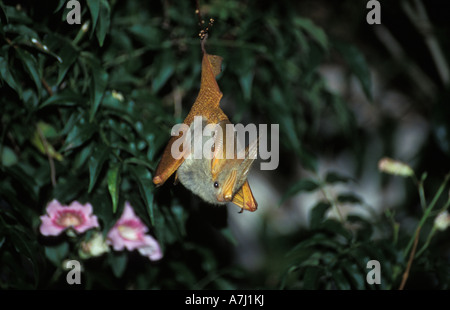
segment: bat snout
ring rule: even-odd
[[[229,193],[224,193],[222,194],[218,194],[217,197],[217,201],[222,202],[228,202],[232,200],[232,195]]]

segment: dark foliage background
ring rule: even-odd
[[[224,57],[223,70],[218,81],[224,96],[221,105],[233,123],[279,124],[280,164],[276,171],[255,172],[254,179],[264,180],[269,189],[256,185],[253,192],[261,207],[255,212],[235,216],[237,208],[231,205],[226,208],[211,207],[170,181],[156,190],[151,179],[173,125],[182,122],[195,99],[200,85],[201,53],[195,1],[149,1],[81,0],[81,25],[68,25],[66,1],[0,1],[0,156],[0,287],[4,289],[93,288],[122,289],[395,289],[400,286],[418,229],[416,256],[412,264],[406,288],[448,289],[450,281],[448,232],[433,229],[435,216],[449,206],[447,179],[449,148],[448,68],[449,28],[443,1],[426,1],[427,19],[420,19],[420,1],[382,1],[382,25],[367,25],[366,1],[200,1],[202,17],[215,19],[207,44],[207,52]],[[53,198],[66,205],[75,200],[92,203],[104,236],[121,215],[125,201],[130,201],[136,212],[160,244],[164,254],[163,260],[152,262],[135,252],[109,252],[99,257],[79,258],[79,242],[90,239],[93,231],[77,236],[45,237],[39,234],[40,216]],[[393,156],[413,166],[415,175],[407,177],[383,175],[376,168],[381,156]],[[63,262],[78,258],[83,264],[82,285],[68,286]],[[381,265],[381,285],[367,284],[368,260],[378,260]],[[263,192],[275,193],[272,200],[262,200]],[[445,55],[439,59],[430,41]],[[289,229],[281,230],[286,218],[290,218]],[[248,229],[235,229],[244,221]]]

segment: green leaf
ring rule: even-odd
[[[59,85],[63,80],[68,71],[73,64],[77,60],[78,56],[78,50],[69,42],[61,42],[64,40],[59,40],[61,45],[62,43],[63,45],[58,53],[58,57],[62,62],[59,63],[59,67],[57,83],[55,84]]]
[[[298,18],[294,18],[294,25],[303,29],[306,33],[310,35],[312,39],[316,41],[324,50],[328,50],[328,41],[327,37],[325,33],[321,28],[317,26],[309,19],[305,18],[297,17]]]
[[[61,267],[62,265],[63,260],[66,259],[69,252],[69,244],[66,242],[64,242],[59,245],[53,246],[45,246],[45,254],[48,259],[57,267]]]
[[[109,255],[107,260],[112,269],[113,273],[117,278],[121,278],[126,268],[128,260],[128,257],[126,253],[113,253]]]
[[[7,146],[0,146],[1,154],[0,159],[1,157],[1,165],[3,165],[7,167],[15,165],[18,161],[18,159],[16,155],[12,149]]]
[[[350,69],[355,75],[359,81],[365,94],[367,98],[371,101],[373,100],[371,88],[371,77],[369,69],[367,63],[363,54],[353,45],[335,41],[334,45],[337,50],[342,56],[348,65],[349,65]]]
[[[301,192],[311,192],[319,188],[319,184],[317,181],[310,179],[301,179],[289,188],[282,197],[279,203],[279,205],[283,204],[286,200],[297,194]]]
[[[134,166],[128,166],[133,175],[138,185],[141,196],[144,201],[147,208],[150,219],[151,224],[154,225],[154,213],[153,196],[154,184],[152,180],[152,176],[150,172],[146,167],[142,166],[132,167]]]
[[[341,175],[340,173],[334,172],[328,172],[325,179],[325,182],[329,184],[342,183],[347,183],[350,181],[354,181],[354,179],[350,177]]]
[[[37,199],[39,189],[36,183],[36,179],[33,178],[31,173],[35,171],[27,171],[24,168],[24,163],[19,161],[19,163],[15,165],[9,167],[5,167],[5,169],[1,172],[17,180],[20,187],[16,189],[20,192],[26,193],[29,198],[33,199]]]
[[[57,93],[45,100],[39,107],[39,109],[41,109],[45,107],[53,105],[62,106],[74,106],[78,104],[83,102],[83,97],[81,96],[68,89]]]
[[[337,269],[332,272],[332,277],[337,288],[341,290],[350,290],[351,288],[351,287],[342,270],[341,269]]]
[[[29,24],[33,23],[33,20],[29,17],[27,15],[24,10],[19,10],[14,6],[6,6],[4,7],[6,15],[8,18],[9,25],[10,27],[11,23],[24,24]]]
[[[34,38],[38,39],[39,37],[37,32],[33,29],[23,24],[13,24],[11,23],[4,26],[3,30],[8,33],[13,33],[18,35],[13,41],[14,44],[18,41],[25,41],[30,42],[32,38]],[[11,15],[8,13],[12,11],[11,10],[7,10],[7,14],[9,19],[11,19]],[[13,11],[17,11],[19,10],[15,10]]]
[[[87,142],[97,130],[98,126],[94,123],[86,122],[85,118],[82,118],[70,131],[67,136],[64,149],[67,150],[75,148]]]
[[[26,230],[24,226],[15,225],[10,227],[8,232],[10,239],[16,250],[20,255],[23,260],[29,262],[33,270],[34,276],[34,281],[35,285],[37,284],[40,270],[38,265],[39,261],[38,255],[41,254],[37,248],[36,240],[31,240],[32,234],[30,230]]]
[[[156,93],[163,87],[168,80],[173,74],[175,70],[175,65],[173,61],[174,57],[173,53],[169,50],[165,49],[155,61],[156,65],[156,71],[152,78],[152,91]]]
[[[67,2],[67,0],[59,0],[59,4],[58,5],[54,11],[54,13],[55,13],[62,9],[64,5],[65,6]]]
[[[7,24],[8,22],[8,17],[6,13],[4,5],[2,1],[0,1],[0,20],[2,24]],[[2,30],[0,30],[0,31],[4,31]]]
[[[346,260],[342,263],[344,271],[347,277],[350,281],[353,287],[360,290],[365,289],[366,279],[366,274],[362,272],[362,271],[357,265],[353,264],[352,264]],[[365,273],[366,269],[364,269]]]
[[[113,213],[116,213],[119,201],[120,178],[121,165],[120,163],[115,163],[111,164],[107,175],[108,189],[112,200],[113,208]]]
[[[91,105],[89,113],[89,121],[93,122],[95,114],[100,104],[106,89],[108,78],[108,74],[104,68],[101,65],[100,61],[92,55],[88,54],[84,54],[83,60],[84,58],[87,64],[90,68],[90,72],[92,75],[92,84],[94,84],[90,86],[90,97]]]
[[[150,162],[135,157],[131,157],[124,160],[124,163],[129,164],[135,164],[139,165],[144,166],[151,170],[155,170],[155,165]]]
[[[373,228],[371,223],[365,219],[360,217],[359,216],[351,214],[347,216],[346,221],[349,223],[355,224],[358,226],[358,230],[356,231],[357,239],[360,241],[366,241],[371,240],[372,235],[373,231]]]
[[[311,229],[315,229],[319,227],[322,222],[324,221],[326,212],[328,211],[331,206],[327,203],[323,202],[319,202],[316,206],[314,206],[310,212],[310,225]]]
[[[321,265],[321,259],[322,253],[318,251],[317,251],[310,255],[304,260],[305,261],[300,262],[299,266],[312,266],[316,267]]]
[[[61,161],[63,160],[63,156],[58,152],[57,152],[51,144],[41,138],[40,131],[42,132],[42,127],[45,127],[46,124],[42,122],[39,122],[35,131],[34,130],[34,134],[31,139],[31,143],[42,153],[52,158],[58,159],[56,160]],[[45,138],[45,133],[44,136]]]
[[[92,20],[91,37],[96,27],[100,11],[100,0],[90,0],[88,1],[87,2],[88,8],[89,8]]]
[[[156,27],[151,24],[146,24],[136,23],[127,29],[131,33],[134,38],[135,36],[137,40],[141,41],[144,45],[156,48],[157,47],[161,47],[164,38],[160,32],[160,28]]]
[[[96,29],[96,35],[100,46],[103,46],[104,40],[109,29],[110,23],[110,15],[111,11],[110,6],[107,0],[101,0],[100,5],[99,21],[97,26]]]
[[[316,266],[310,266],[305,269],[305,271],[303,279],[303,288],[308,290],[317,289],[317,285],[319,278],[321,274],[321,268]]]
[[[34,56],[27,51],[19,48],[16,49],[16,50],[20,59],[21,59],[25,69],[31,76],[36,86],[39,97],[40,97],[42,89],[41,78],[42,75],[40,71],[36,60]]]
[[[10,71],[9,65],[7,59],[3,57],[0,57],[0,75],[3,80],[13,89],[18,93],[20,99],[21,97],[22,99],[22,90],[20,86],[21,85],[16,82],[15,76],[14,78],[12,71]]]
[[[292,257],[297,257],[300,255],[305,261],[315,253],[319,247],[328,250],[334,251],[342,245],[336,241],[326,234],[321,232],[316,233],[310,238],[299,243],[292,249],[286,255]],[[308,249],[313,249],[312,253],[307,252]],[[305,255],[307,256],[302,256]]]
[[[96,182],[104,163],[108,157],[110,153],[110,149],[106,146],[104,145],[100,145],[95,148],[95,149],[93,154],[89,160],[89,168],[90,176],[89,183],[88,192],[89,194],[92,190]]]
[[[342,236],[348,240],[352,239],[352,234],[348,230],[343,227],[341,223],[333,219],[328,219],[319,225],[318,229],[324,230],[338,236]]]
[[[88,161],[92,155],[94,150],[95,145],[97,145],[96,141],[91,141],[84,146],[77,152],[75,152],[75,158],[72,159],[72,165],[73,169],[77,170],[81,169],[81,172],[85,170],[86,165],[88,165]]]
[[[340,203],[361,204],[359,205],[363,204],[362,198],[361,198],[357,195],[353,193],[346,193],[344,194],[339,194],[337,198],[337,201]]]
[[[248,71],[248,72],[239,76],[239,82],[242,89],[243,95],[244,95],[244,99],[248,101],[249,100],[251,99],[252,85],[254,76],[254,72],[250,71]]]

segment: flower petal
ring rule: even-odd
[[[108,233],[107,236],[107,243],[112,246],[113,246],[113,249],[117,251],[120,251],[124,249],[124,241],[120,236],[118,229],[115,225]]]
[[[115,250],[122,250],[125,248],[130,251],[137,249],[145,245],[144,235],[148,230],[147,226],[136,216],[132,207],[129,202],[125,202],[125,206],[122,215],[108,234],[108,244],[112,245]],[[133,235],[133,238],[129,237]]]
[[[128,251],[132,251],[144,245],[144,240],[128,240],[122,237],[122,236],[117,226],[115,226],[108,232],[107,239],[107,243],[112,246],[114,250],[119,251],[124,250],[125,247]]]
[[[450,227],[450,214],[446,211],[442,211],[444,212],[440,212],[434,221],[434,225],[436,229],[442,231],[446,230],[449,225]]]
[[[86,205],[82,205],[81,203],[77,201],[74,201],[68,206],[65,207],[71,210],[81,212],[87,216],[91,215],[92,213],[92,207],[88,202]]]
[[[57,236],[66,228],[55,225],[50,217],[46,215],[40,217],[42,224],[41,222],[40,229],[40,233],[45,236]]]
[[[86,221],[80,225],[73,227],[78,233],[82,233],[89,229],[99,227],[98,219],[97,216],[93,215],[92,216],[86,217]]]
[[[54,217],[57,213],[60,208],[62,208],[62,206],[60,202],[58,200],[54,199],[47,205],[46,210],[46,212],[50,217]]]
[[[125,205],[124,210],[120,219],[121,220],[131,220],[138,219],[140,222],[140,219],[136,216],[134,211],[132,207],[128,201],[124,203],[126,204]]]
[[[160,260],[163,256],[159,244],[152,236],[146,235],[144,238],[145,245],[139,248],[138,249],[139,253],[144,256],[148,257],[151,261],[155,261]]]

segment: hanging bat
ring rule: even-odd
[[[210,123],[220,127],[225,134],[214,136],[214,144],[211,150],[213,154],[212,158],[195,159],[192,152],[193,148],[185,148],[181,151],[184,155],[174,159],[171,152],[173,143],[179,139],[187,139],[189,135],[181,133],[171,138],[166,147],[153,179],[154,184],[161,186],[173,173],[177,173],[175,179],[180,181],[184,186],[207,202],[214,204],[224,204],[228,202],[232,202],[241,208],[241,213],[244,209],[252,212],[257,209],[257,204],[249,185],[247,177],[257,152],[257,141],[250,144],[244,151],[244,158],[237,156],[236,145],[226,145],[226,125],[231,123],[228,118],[221,109],[219,105],[222,95],[215,78],[221,71],[222,57],[215,55],[209,55],[204,48],[204,39],[201,44],[203,55],[200,91],[197,98],[183,123],[190,127],[190,134],[193,130],[194,116],[202,116],[202,129]],[[228,148],[234,148],[236,157],[228,160],[225,155]]]

